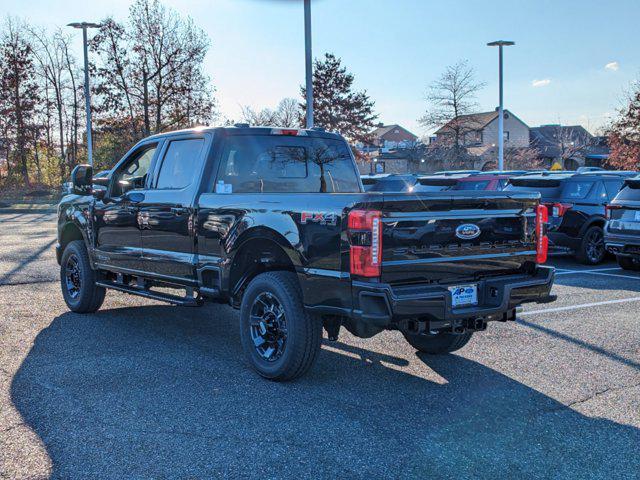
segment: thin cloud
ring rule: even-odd
[[[614,62],[607,63],[604,68],[608,70],[615,71],[619,70],[619,63],[616,61],[612,61]]]
[[[532,81],[532,86],[536,88],[540,87],[544,87],[549,85],[551,83],[551,79],[539,79],[541,80],[536,79]]]

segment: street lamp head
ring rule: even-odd
[[[100,28],[104,25],[98,23],[88,22],[75,22],[67,24],[67,26],[80,29],[87,28]]]
[[[501,40],[497,40],[499,41],[495,41],[487,43],[487,46],[510,46],[515,45],[515,42],[511,41]]]

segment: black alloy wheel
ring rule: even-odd
[[[585,247],[587,259],[594,264],[599,263],[603,260],[605,253],[604,235],[602,230],[596,227],[589,230],[585,238],[586,243]]]
[[[276,296],[269,292],[264,292],[256,297],[251,308],[250,319],[250,335],[258,355],[265,360],[271,362],[275,361],[281,357],[285,350],[287,341],[287,325],[285,312],[283,306]]]
[[[77,299],[80,293],[82,287],[81,272],[78,256],[76,254],[69,255],[65,264],[65,282],[68,294],[71,299]]]

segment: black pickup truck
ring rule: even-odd
[[[81,165],[72,172],[74,194],[63,198],[59,206],[57,258],[61,268],[62,295],[71,311],[92,312],[101,307],[107,288],[180,305],[199,305],[206,300],[228,303],[241,311],[241,341],[250,364],[264,377],[277,380],[293,379],[308,370],[319,352],[323,326],[330,339],[336,339],[342,325],[358,337],[370,337],[384,330],[399,330],[416,350],[431,353],[451,352],[466,345],[474,331],[485,330],[488,321],[514,320],[520,303],[549,301],[555,270],[538,265],[546,260],[545,209],[536,193],[456,192],[408,193],[364,192],[350,147],[340,135],[321,131],[240,126],[192,129],[151,136],[135,145],[105,178],[93,178],[91,166]]]

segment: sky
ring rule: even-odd
[[[428,87],[448,66],[465,59],[475,69],[478,80],[485,83],[477,98],[480,111],[493,110],[498,104],[498,51],[485,43],[498,39],[515,40],[516,45],[505,49],[505,106],[530,126],[553,123],[580,124],[595,133],[614,115],[632,82],[640,78],[640,27],[640,0],[597,1],[593,0],[449,0],[312,0],[312,33],[314,58],[330,52],[342,58],[344,64],[355,77],[355,88],[366,90],[374,101],[380,122],[399,124],[419,135],[429,134],[417,121],[427,107],[425,96]],[[204,65],[216,88],[220,113],[227,118],[239,118],[240,107],[245,104],[255,108],[274,107],[281,98],[299,96],[299,87],[304,81],[304,45],[302,0],[163,0],[164,4],[193,19],[208,35],[212,44]],[[128,14],[129,0],[0,0],[0,16],[13,15],[49,29],[61,27],[72,21],[95,21],[110,16],[124,22]],[[80,35],[78,30],[76,48],[81,55]]]

